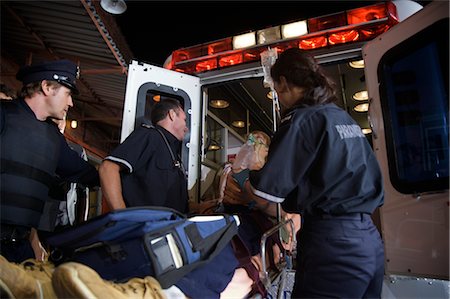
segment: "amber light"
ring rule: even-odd
[[[385,3],[365,7],[351,10],[347,12],[347,18],[348,24],[357,24],[361,23],[368,22],[385,18],[389,15],[387,15],[386,7]]]
[[[234,54],[220,57],[219,60],[219,65],[220,67],[229,66],[242,63],[243,61],[242,53],[236,53],[238,54]]]
[[[200,72],[212,70],[217,68],[217,62],[216,58],[211,58],[213,59],[208,59],[197,63],[195,68],[196,72]]]
[[[358,40],[359,36],[359,34],[357,30],[351,30],[347,31],[343,31],[336,33],[330,34],[329,38],[328,39],[330,44],[332,45],[341,43],[345,43]]]
[[[344,13],[336,13],[338,14],[334,14],[322,17],[314,18],[308,20],[308,24],[309,32],[316,32],[329,29],[343,26],[347,25],[346,22],[346,14]]]
[[[327,38],[324,36],[320,36],[318,37],[317,37],[301,40],[299,44],[299,48],[304,50],[320,48],[326,46],[327,46]]]

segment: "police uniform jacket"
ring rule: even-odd
[[[280,203],[285,211],[310,215],[360,213],[372,213],[375,208],[383,204],[383,185],[380,169],[371,147],[360,128],[348,114],[334,104],[327,104],[318,106],[300,106],[294,109],[283,118],[270,146],[267,162],[261,170],[251,172],[249,178],[252,187],[255,194],[270,201]]]
[[[42,121],[38,120],[33,112],[23,99],[12,101],[5,101],[0,103],[1,180],[0,184],[1,196],[1,223],[7,225],[15,225],[25,227],[34,227],[46,231],[54,230],[54,220],[58,211],[56,205],[49,196],[49,191],[55,182],[57,175],[63,179],[73,182],[79,182],[90,186],[99,185],[98,173],[94,167],[79,157],[76,152],[69,149],[64,137],[52,120]]]
[[[164,134],[175,157],[179,159],[181,147],[181,142],[169,132],[160,126],[151,127],[145,126],[140,126],[133,131],[122,144],[121,144],[105,159],[118,163],[122,165],[121,177],[122,187],[122,193],[127,207],[146,206],[160,206],[172,208],[184,213],[188,213],[188,206],[187,183],[185,174],[180,167],[175,166],[169,150],[163,138],[157,130],[157,129]]]

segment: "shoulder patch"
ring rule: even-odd
[[[146,124],[147,123],[142,123],[141,126],[145,128],[149,129],[156,128],[152,125]]]

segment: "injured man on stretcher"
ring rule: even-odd
[[[251,133],[239,152],[233,164],[225,166],[220,182],[218,199],[189,207],[192,214],[214,214],[221,213],[237,215],[239,219],[238,234],[210,262],[194,269],[180,279],[171,287],[164,289],[154,277],[133,278],[123,283],[115,283],[102,278],[94,269],[76,262],[66,262],[56,267],[49,262],[26,261],[20,264],[13,264],[0,257],[0,289],[2,289],[2,299],[4,294],[13,298],[29,297],[42,298],[215,298],[249,298],[259,295],[265,298],[266,290],[260,279],[263,258],[268,259],[271,267],[279,261],[281,252],[295,247],[292,243],[293,237],[300,226],[300,215],[281,213],[285,219],[293,219],[294,231],[288,226],[284,231],[286,236],[282,236],[283,230],[269,239],[269,249],[265,257],[261,257],[261,236],[278,222],[274,207],[263,212],[255,208],[254,204],[242,191],[239,186],[243,184],[248,176],[249,170],[257,170],[263,167],[267,156],[270,139],[265,133],[257,131]],[[20,289],[25,283],[28,287]]]

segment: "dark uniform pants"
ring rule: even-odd
[[[368,214],[355,213],[341,216],[305,216],[303,224],[298,236],[296,275],[292,298],[380,298],[384,274],[384,247],[379,233]]]

